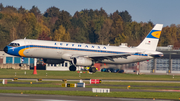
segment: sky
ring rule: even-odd
[[[43,13],[49,8],[53,6],[54,6],[60,9],[60,10],[64,10],[68,12],[73,16],[76,11],[80,11],[84,9],[91,9],[95,10],[96,9],[100,10],[101,6],[108,14],[115,12],[117,9],[119,12],[127,10],[132,17],[132,20],[138,22],[145,22],[152,21],[154,24],[159,23],[164,24],[164,26],[169,26],[172,24],[176,24],[176,25],[180,24],[180,11],[179,13],[180,7],[180,0],[1,0],[0,3],[2,3],[4,7],[8,5],[11,6],[18,8],[21,6],[26,9],[29,10],[31,9],[33,5],[37,6],[40,10],[42,14]]]

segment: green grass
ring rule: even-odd
[[[1,87],[61,87],[61,85],[57,84],[32,84],[28,83],[30,84],[4,84],[6,85],[0,84]]]
[[[152,98],[159,99],[169,99],[178,100],[180,96],[180,93],[178,92],[118,92],[102,93],[93,93],[90,91],[47,91],[31,90],[0,90],[0,93],[17,93],[22,94],[20,93],[27,94],[45,94],[58,95],[62,95],[79,96],[88,96],[97,97],[95,96],[100,97],[106,97],[123,98],[135,98],[154,99]]]
[[[101,72],[97,72],[93,74],[88,74],[85,70],[84,72],[86,73],[82,73],[80,77],[79,78],[79,74],[77,72],[67,71],[53,71],[37,70],[37,75],[33,75],[33,70],[21,70],[5,69],[0,69],[0,78],[32,78],[45,78],[62,79],[107,79],[124,80],[169,80],[173,81],[174,80],[179,81],[180,79],[180,75],[175,75],[173,80],[172,75],[141,75],[131,74],[113,73]],[[26,75],[23,73],[26,71]],[[16,77],[15,75],[16,72]],[[46,75],[47,72],[47,77]]]
[[[85,70],[81,75],[81,77],[78,76],[80,75],[76,72],[66,71],[49,71],[39,70],[37,71],[37,75],[33,75],[33,70],[21,70],[5,69],[0,69],[0,78],[32,78],[39,79],[37,78],[48,79],[103,79],[101,80],[107,79],[111,80],[112,79],[118,80],[120,81],[118,82],[104,82],[104,80],[101,84],[91,85],[86,80],[86,87],[89,88],[96,88],[94,87],[101,88],[108,88],[113,89],[111,88],[118,89],[127,89],[127,86],[130,85],[130,89],[134,89],[155,90],[165,90],[163,89],[170,90],[179,90],[180,88],[180,84],[178,83],[171,83],[173,82],[168,83],[142,82],[121,82],[120,80],[157,80],[174,81],[172,80],[178,81],[180,80],[180,76],[179,75],[175,75],[173,79],[171,75],[143,75],[129,74],[113,73],[101,72],[97,72],[93,74],[88,74]],[[148,98],[153,99],[151,98],[160,99],[171,99],[178,100],[180,96],[180,92],[114,92],[102,94],[103,93],[93,93],[89,91],[50,91],[38,90],[40,91],[34,90],[0,90],[0,93],[19,93],[23,92],[25,94],[43,94],[64,95],[85,96],[111,97],[130,98]],[[8,80],[9,84],[4,85],[0,84],[1,87],[55,87],[59,88],[63,82],[61,81],[42,81],[38,82],[29,80],[28,81],[24,81],[20,80],[14,81]],[[79,81],[68,81],[68,83],[76,83]],[[16,84],[10,84],[10,82],[16,82]],[[26,71],[26,75],[23,73]],[[40,84],[35,84],[35,83],[39,83]],[[32,82],[32,84],[29,83]],[[16,77],[15,75],[16,72]],[[47,72],[47,77],[46,75]]]
[[[100,84],[91,84],[91,86],[89,82],[84,82],[87,84],[86,87],[87,88],[106,88],[123,89],[127,89],[127,86],[131,85],[130,89],[136,89],[153,90],[179,90],[180,88],[180,87],[179,83],[147,83],[131,82],[103,82]],[[4,85],[2,84],[0,84],[1,87],[61,87],[61,83],[62,84],[64,83],[61,81],[43,81],[39,82],[33,81],[21,81],[23,80],[12,81],[8,80],[9,83]],[[69,81],[66,83],[78,83],[78,81]],[[32,82],[32,84],[29,83]]]
[[[163,90],[161,89],[166,90],[164,89],[169,90],[180,90],[180,84],[178,83],[156,83],[150,82],[146,83],[134,82],[102,82],[101,84],[97,85],[98,84],[94,85],[89,85],[85,87],[90,87],[90,88],[94,87],[101,88],[108,88],[123,89],[127,89],[127,86],[131,85],[129,86],[131,86],[130,89],[141,89],[156,90]]]

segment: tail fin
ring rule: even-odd
[[[147,50],[151,50],[155,51],[157,47],[158,42],[161,34],[161,29],[162,31],[163,24],[156,24],[154,27],[146,37],[136,48],[144,49]]]

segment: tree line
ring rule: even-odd
[[[101,44],[120,45],[120,43],[127,43],[131,46],[137,46],[146,36],[153,27],[154,25],[152,21],[146,22],[140,22],[132,21],[132,17],[127,10],[120,12],[118,10],[108,15],[104,9],[100,8],[99,10],[86,9],[79,11],[81,12],[76,11],[72,17],[69,12],[65,11],[53,6],[49,8],[42,14],[38,8],[38,7],[34,6],[29,10],[22,7],[16,8],[12,6],[6,6],[5,8],[1,2],[0,5],[0,50],[4,50],[2,49],[13,40],[25,38],[30,39],[49,40],[62,41],[79,42],[86,43]],[[180,25],[173,24],[169,26],[163,27],[162,34],[160,38],[159,46],[163,46],[172,45],[179,47],[180,35]]]

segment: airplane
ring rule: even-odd
[[[70,71],[76,71],[76,67],[79,66],[88,66],[90,67],[89,71],[94,73],[95,71],[96,73],[96,69],[97,68],[93,67],[94,63],[118,64],[125,64],[143,61],[152,59],[154,58],[163,56],[163,53],[161,52],[156,51],[156,49],[160,36],[162,30],[163,24],[156,24],[154,27],[140,44],[136,47],[130,48],[132,47],[122,47],[118,46],[100,45],[93,44],[79,43],[70,42],[50,41],[41,40],[25,39],[18,39],[13,41],[8,45],[4,48],[4,52],[8,54],[21,57],[34,58],[43,58],[44,63],[55,64],[59,64],[64,62],[65,61],[70,61],[72,64],[69,68]]]

